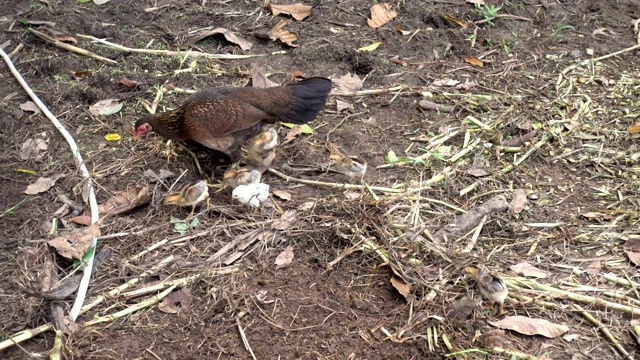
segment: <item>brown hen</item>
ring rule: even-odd
[[[150,132],[155,132],[164,137],[176,141],[194,142],[225,153],[235,160],[239,154],[239,147],[248,139],[264,131],[268,125],[279,121],[297,124],[304,124],[313,120],[324,106],[331,88],[331,81],[325,78],[315,77],[288,85],[268,88],[211,88],[194,94],[187,99],[183,105],[172,111],[148,115],[135,122],[134,137],[142,136]]]

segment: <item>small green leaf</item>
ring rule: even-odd
[[[102,112],[102,115],[110,115],[114,114],[118,112],[122,109],[123,105],[123,103],[119,103],[113,107]]]
[[[170,223],[181,223],[184,221],[180,219],[175,217],[171,216],[170,221]]]
[[[78,3],[87,3],[93,1],[91,0],[77,0]]]
[[[304,124],[300,127],[302,128],[302,133],[305,134],[313,134],[314,132],[313,128],[311,128],[308,124]],[[296,124],[288,123],[281,122],[281,125],[288,128],[292,128],[297,125]]]
[[[450,352],[451,350],[452,352],[453,348],[449,340],[447,335],[443,333],[442,338],[447,348],[448,348]]]
[[[314,131],[308,124],[304,124],[303,126],[302,124],[302,133],[305,134],[313,134],[314,132]]]
[[[196,217],[194,217],[190,224],[191,228],[193,228],[197,227],[200,223],[199,219],[196,215]]]
[[[174,232],[181,234],[181,235],[186,233],[188,231],[189,227],[187,224],[183,223],[175,223],[174,226]]]
[[[93,255],[95,251],[95,247],[91,247],[83,257],[82,261],[84,262],[88,262],[89,260]]]

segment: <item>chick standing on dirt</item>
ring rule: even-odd
[[[259,183],[261,178],[261,174],[258,170],[246,168],[238,168],[236,163],[229,168],[223,175],[223,189],[229,188],[234,189],[240,185],[244,185],[253,184]]]
[[[359,178],[362,179],[366,171],[367,163],[355,157],[351,157],[342,155],[335,144],[329,144],[328,147],[330,154],[330,158],[332,162],[332,166],[334,171],[347,175],[351,181],[355,181]]]
[[[206,180],[201,180],[193,184],[189,184],[182,188],[181,191],[167,195],[163,201],[163,205],[192,206],[192,210],[188,218],[194,215],[196,205],[203,201],[208,200],[209,198],[208,186]]]
[[[486,269],[475,266],[466,266],[464,271],[477,281],[479,290],[488,301],[491,308],[494,309],[495,303],[499,303],[499,311],[498,315],[504,315],[505,313],[503,304],[508,294],[508,290],[504,281],[500,278],[493,275]]]
[[[277,144],[278,138],[275,128],[271,128],[266,131],[248,140],[246,147],[247,157],[246,162],[248,167],[255,169],[262,173],[269,167],[275,158],[275,148]]]

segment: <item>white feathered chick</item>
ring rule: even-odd
[[[266,201],[269,195],[269,185],[264,183],[253,184],[241,185],[237,186],[232,192],[232,200],[237,201],[242,204],[249,204],[254,207],[259,207],[262,202]]]

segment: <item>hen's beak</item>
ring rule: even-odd
[[[134,127],[132,127],[131,130],[133,133],[133,138],[137,140],[141,139],[140,138],[140,135],[138,135]]]

